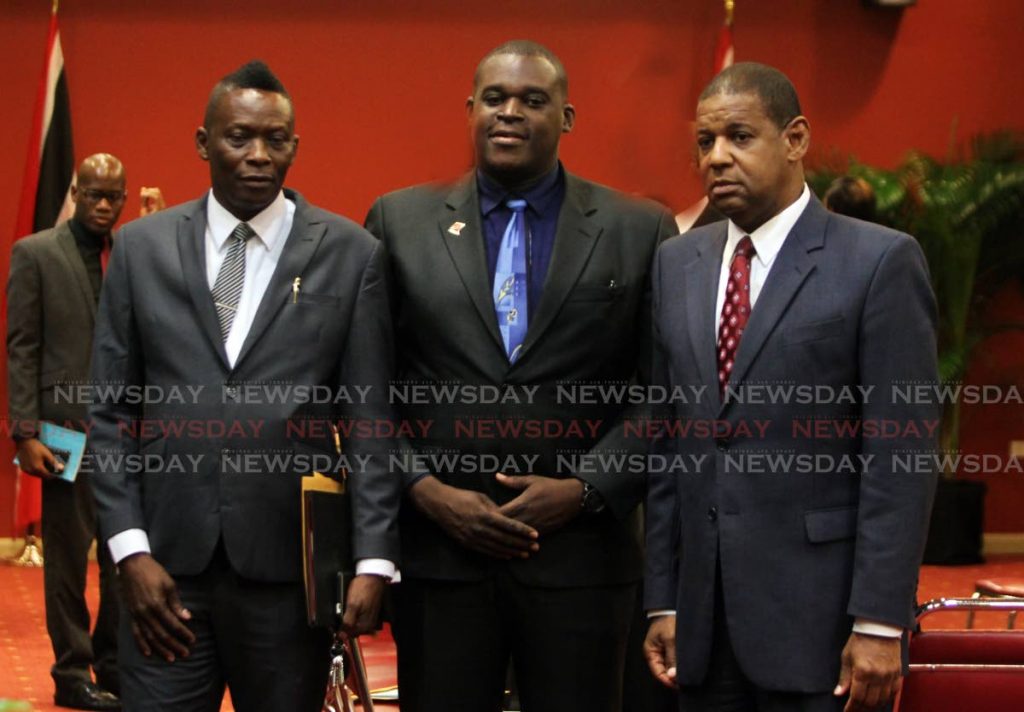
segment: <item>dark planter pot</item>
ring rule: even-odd
[[[982,542],[984,511],[984,502],[987,486],[981,482],[941,478],[938,484],[924,556],[924,563],[935,565],[962,565],[983,563]]]

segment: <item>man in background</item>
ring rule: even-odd
[[[489,52],[478,65],[466,109],[475,151],[475,169],[453,187],[418,186],[383,196],[371,208],[365,224],[385,245],[392,263],[399,387],[463,384],[474,392],[497,387],[509,396],[499,404],[410,400],[398,403],[401,418],[431,420],[431,432],[412,439],[414,453],[427,458],[429,472],[407,469],[401,524],[404,566],[397,596],[395,629],[403,710],[498,710],[510,656],[523,710],[620,710],[624,655],[642,563],[637,512],[645,471],[617,469],[600,456],[644,453],[642,439],[625,437],[621,421],[629,410],[624,400],[572,398],[577,385],[626,384],[644,377],[649,333],[649,265],[658,241],[675,230],[671,216],[655,203],[638,201],[569,173],[558,160],[559,140],[573,129],[576,117],[563,64],[550,50],[530,41],[511,41]],[[514,427],[549,423],[566,432],[491,436],[488,426]],[[453,466],[431,456],[458,454]],[[559,398],[559,384],[571,390]]]
[[[85,593],[88,550],[98,531],[89,472],[80,472],[73,483],[59,478],[64,465],[38,437],[41,420],[81,431],[87,429],[86,404],[56,397],[55,388],[62,384],[84,383],[88,378],[96,310],[114,227],[125,204],[125,173],[121,162],[112,155],[101,153],[86,158],[78,169],[77,182],[72,188],[73,217],[55,227],[14,242],[7,292],[8,399],[21,471],[42,479],[42,534],[45,547],[44,592],[47,628],[56,658],[51,673],[55,683],[55,704],[78,709],[119,710],[116,637],[118,610],[115,569],[104,546],[97,549],[100,572],[100,604],[92,635]],[[90,666],[97,676],[94,684]]]
[[[653,270],[655,383],[670,387],[705,385],[708,398],[673,405],[664,413],[669,422],[715,422],[715,438],[661,438],[657,450],[691,463],[688,473],[651,475],[648,482],[646,606],[654,618],[645,644],[652,671],[667,685],[679,687],[681,710],[874,710],[890,704],[901,677],[901,644],[913,622],[913,602],[935,484],[934,453],[938,408],[894,395],[894,386],[937,384],[935,304],[922,251],[911,236],[827,212],[808,190],[802,164],[811,132],[791,82],[778,70],[756,63],[739,63],[721,72],[700,95],[696,123],[699,166],[711,204],[729,219],[690,232],[661,246]],[[766,386],[809,393],[813,396],[764,396]],[[879,435],[882,422],[900,424],[897,436]]]

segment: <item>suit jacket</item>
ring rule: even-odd
[[[918,574],[935,483],[933,448],[939,413],[935,405],[892,396],[893,386],[937,383],[935,303],[921,250],[912,238],[889,229],[828,213],[813,196],[778,253],[740,342],[732,376],[744,399],[721,403],[716,373],[716,291],[728,223],[711,224],[664,243],[654,266],[655,380],[665,384],[707,386],[701,402],[677,403],[666,412],[670,425],[718,420],[716,437],[683,437],[680,430],[659,440],[655,451],[682,459],[688,471],[650,475],[647,499],[647,609],[676,609],[679,681],[696,685],[705,677],[711,645],[717,564],[720,570],[726,621],[737,659],[750,680],[768,689],[814,692],[830,691],[837,681],[841,652],[855,616],[909,628]],[[859,386],[875,390],[853,403],[839,394]],[[804,388],[765,397],[759,386]],[[898,458],[916,452],[926,455],[925,467]],[[897,429],[879,436],[883,420]],[[808,422],[817,420],[823,429],[807,430]]]
[[[434,460],[426,469],[448,484],[482,492],[500,504],[517,494],[495,482],[494,471],[566,477],[579,474],[603,494],[608,508],[596,516],[580,516],[560,530],[542,537],[540,552],[528,560],[504,564],[462,548],[407,501],[400,514],[405,576],[455,580],[478,580],[506,564],[515,577],[530,584],[556,586],[594,585],[638,580],[642,572],[635,509],[642,496],[643,474],[606,464],[576,472],[572,454],[642,453],[642,442],[624,436],[619,420],[626,415],[628,403],[602,402],[578,405],[558,396],[558,386],[582,383],[627,383],[637,378],[637,365],[649,347],[649,266],[657,243],[675,230],[672,217],[655,203],[638,201],[566,173],[566,193],[558,220],[549,271],[539,304],[534,309],[520,358],[510,366],[498,330],[485,252],[475,175],[470,175],[453,187],[418,186],[380,197],[371,209],[365,224],[387,247],[392,269],[399,382],[424,386],[468,386],[472,394],[490,386],[521,394],[520,402],[481,403],[397,401],[400,418],[432,422],[430,433],[412,436],[409,445],[418,454],[454,454],[466,458],[448,467]],[[493,432],[460,429],[460,423],[529,424],[550,430],[497,435]],[[512,472],[505,457],[513,460],[528,471]],[[568,432],[574,422],[583,432]],[[489,464],[487,457],[500,458],[499,464]],[[407,484],[418,473],[406,472]]]
[[[293,226],[234,368],[227,361],[207,278],[205,262],[206,197],[127,224],[116,241],[100,303],[92,371],[95,383],[161,388],[138,403],[130,394],[100,398],[91,408],[94,426],[90,444],[96,455],[95,491],[104,538],[133,527],[147,531],[154,557],[173,575],[196,575],[206,567],[220,538],[235,571],[250,579],[270,581],[301,581],[299,478],[335,452],[327,422],[337,419],[386,417],[382,402],[390,367],[390,325],[382,253],[376,240],[352,222],[307,204],[297,193],[285,192],[296,204]],[[399,484],[375,455],[384,444],[363,437],[345,442],[346,455],[371,457],[367,468],[353,468],[349,481],[353,511],[353,550],[356,558],[378,557],[398,561],[396,522]],[[339,404],[335,394],[348,384],[374,388],[366,404]],[[181,435],[166,427],[178,421],[199,426]],[[173,388],[183,392],[187,386],[199,389],[197,397],[171,398]],[[331,391],[327,397],[313,395],[323,386]],[[301,277],[301,290],[293,293],[294,278]],[[143,422],[143,428],[131,431],[132,422]]]
[[[47,420],[81,430],[85,427],[87,409],[85,404],[54,391],[58,384],[84,384],[88,377],[96,308],[94,295],[85,267],[68,223],[64,223],[16,241],[12,249],[10,275],[7,287],[8,301],[7,311],[8,385],[9,414],[12,421],[35,425],[38,420]]]

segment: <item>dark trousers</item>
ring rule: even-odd
[[[526,586],[504,572],[480,582],[449,582],[406,579],[394,588],[395,606],[394,632],[398,649],[398,678],[403,712],[450,712],[455,709],[488,712],[500,709],[508,661],[511,657],[523,712],[620,712],[625,649],[637,586],[633,584],[601,587],[545,588]]]
[[[307,626],[302,584],[255,582],[241,578],[232,569],[220,545],[209,567],[200,576],[175,577],[182,603],[192,614],[192,620],[186,623],[197,637],[189,656],[170,663],[156,656],[142,656],[131,634],[129,614],[123,614],[120,628],[122,699],[124,712],[215,712],[220,709],[226,685],[230,691],[234,708],[240,712],[319,712],[325,695],[331,639],[328,631]]]
[[[741,668],[735,656],[728,632],[720,574],[716,579],[716,591],[714,608],[714,629],[708,674],[702,684],[695,686],[684,686],[680,688],[679,701],[679,712],[842,712],[848,698],[835,698],[830,691],[813,694],[760,689],[752,683]],[[787,621],[781,620],[776,623],[784,627]]]
[[[95,626],[90,636],[90,617],[85,598],[89,547],[97,533],[95,507],[87,473],[80,473],[73,484],[60,480],[44,481],[42,485],[42,533],[44,548],[44,594],[47,630],[51,640],[55,661],[50,672],[57,687],[65,687],[82,680],[92,681],[91,666],[101,686],[116,692],[118,684],[116,635],[119,611],[116,572],[106,546],[98,546],[97,553],[100,571],[100,603]]]

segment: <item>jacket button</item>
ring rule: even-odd
[[[707,512],[707,516],[709,520],[713,522],[717,520],[717,507],[711,505]]]
[[[237,400],[239,392],[237,386],[230,385],[225,387],[225,391],[226,395],[232,400]]]
[[[716,441],[717,448],[720,452],[724,452],[728,451],[729,447],[729,443],[728,439],[724,438],[717,438]]]

